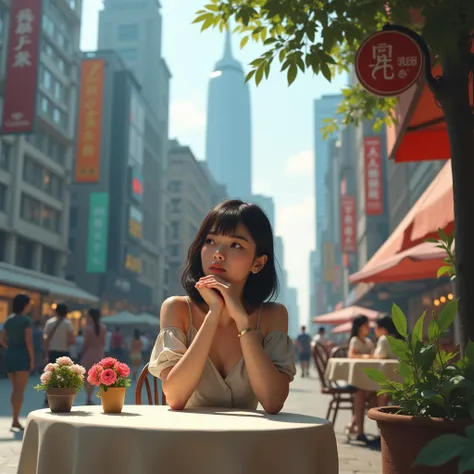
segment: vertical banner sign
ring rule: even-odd
[[[89,273],[105,273],[107,269],[108,231],[109,201],[109,196],[107,192],[90,193],[89,210],[89,220],[88,239],[87,256],[86,271]]]
[[[105,63],[105,59],[87,59],[82,61],[81,68],[81,76],[77,141],[75,181],[79,183],[99,183],[100,173],[101,135],[103,94]]]
[[[366,215],[380,215],[384,213],[384,208],[382,182],[382,168],[381,145],[381,141],[380,137],[364,137],[364,152],[365,174],[365,189]]]
[[[5,86],[3,95],[4,99],[1,129],[1,134],[30,133],[34,132],[36,113],[38,75],[42,10],[42,0],[11,0],[10,21],[6,68]]]
[[[341,251],[345,254],[354,254],[357,250],[356,227],[356,204],[355,197],[350,195],[343,195],[341,198]]]

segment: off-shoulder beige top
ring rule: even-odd
[[[210,358],[208,358],[199,383],[197,387],[187,403],[186,408],[208,407],[218,407],[248,409],[257,409],[258,401],[251,387],[243,356],[224,379],[215,367]],[[160,378],[161,372],[165,369],[176,365],[192,342],[197,333],[197,329],[193,325],[191,305],[186,297],[189,309],[190,325],[186,334],[180,329],[176,327],[163,328],[158,335],[151,356],[149,366],[149,372],[156,377]],[[288,375],[291,382],[296,372],[294,360],[294,350],[292,341],[288,334],[282,331],[271,331],[264,338],[260,330],[261,308],[260,309],[257,325],[257,333],[265,351],[279,371]]]

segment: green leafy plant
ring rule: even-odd
[[[83,387],[85,370],[82,366],[75,364],[68,356],[63,356],[58,358],[57,358],[55,363],[50,363],[45,366],[44,371],[40,378],[41,383],[35,386],[34,388],[39,391],[47,391],[52,388],[74,388],[78,393]]]
[[[454,281],[456,272],[455,269],[454,241],[454,235],[452,232],[448,237],[443,230],[438,228],[439,239],[431,238],[426,241],[436,244],[436,247],[441,249],[445,251],[447,255],[444,260],[444,265],[439,268],[437,273],[437,277],[439,278],[446,275],[450,277]]]

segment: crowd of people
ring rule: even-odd
[[[153,342],[152,336],[148,334],[141,334],[139,330],[135,329],[132,337],[125,337],[118,326],[111,332],[101,320],[101,311],[95,307],[88,310],[86,324],[76,333],[73,325],[67,317],[70,308],[64,303],[57,303],[54,316],[43,322],[39,320],[32,320],[28,314],[30,309],[30,297],[25,294],[19,294],[14,297],[12,304],[12,313],[4,323],[0,338],[0,345],[4,346],[3,357],[3,366],[12,386],[11,400],[12,412],[12,430],[23,430],[19,417],[29,376],[41,373],[46,363],[54,363],[58,357],[68,356],[88,370],[103,358],[109,355],[131,365],[133,380],[137,378],[143,365],[149,359]],[[86,404],[90,405],[95,404],[93,397],[95,388],[85,381]],[[47,397],[44,398],[44,407],[48,406]]]

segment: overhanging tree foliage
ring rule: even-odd
[[[315,74],[321,74],[329,81],[338,72],[351,71],[359,44],[371,34],[382,29],[384,24],[391,23],[409,27],[420,34],[429,47],[433,60],[442,64],[442,77],[427,77],[427,83],[444,113],[451,148],[455,217],[457,293],[460,298],[459,311],[463,347],[469,338],[474,340],[474,224],[474,194],[471,190],[474,186],[474,118],[469,99],[469,79],[474,70],[474,55],[471,51],[474,28],[474,0],[211,0],[198,13],[194,22],[202,24],[202,30],[212,27],[226,28],[230,19],[236,24],[235,30],[242,35],[241,48],[250,40],[263,44],[264,50],[261,56],[252,61],[247,80],[254,79],[257,85],[270,74],[271,68],[279,63],[280,70],[286,72],[289,84],[294,82],[299,72],[311,71]],[[343,90],[344,99],[337,114],[342,115],[344,124],[356,124],[362,119],[376,119],[376,126],[393,122],[396,98],[375,98],[356,85]],[[326,133],[336,126],[333,121],[326,128]]]

